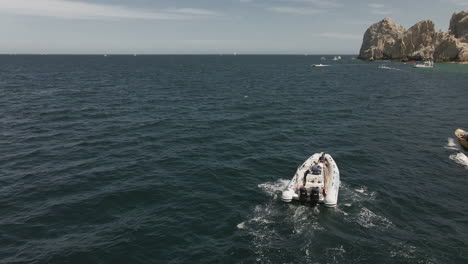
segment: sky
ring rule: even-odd
[[[7,54],[209,54],[357,54],[361,45],[364,32],[370,25],[388,16],[407,29],[420,20],[429,19],[435,23],[437,29],[447,31],[451,15],[455,12],[468,11],[468,0],[397,0],[393,1],[373,0],[354,1],[348,0],[0,0],[0,53]]]

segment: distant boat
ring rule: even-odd
[[[321,64],[313,64],[310,66],[315,67],[326,67],[331,65]]]
[[[335,56],[333,59],[335,61],[343,59],[340,57],[342,56]]]
[[[105,54],[102,56],[106,57],[109,55]]]
[[[424,61],[424,63],[422,64],[417,64],[413,66],[416,68],[432,68],[434,67],[434,63],[431,61]]]
[[[319,59],[323,61],[327,59],[325,57],[321,57],[321,58]]]

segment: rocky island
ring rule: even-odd
[[[452,15],[448,32],[439,31],[435,31],[434,24],[431,20],[424,20],[417,23],[407,30],[395,22],[391,19],[387,18],[370,26],[365,33],[359,55],[359,58],[365,60],[374,60],[385,59],[406,61],[409,60],[431,60],[441,62],[447,62],[451,61],[462,62],[468,62],[468,11],[462,11]]]

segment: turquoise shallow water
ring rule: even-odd
[[[384,62],[365,63],[345,56],[341,62],[319,61],[320,56],[0,56],[0,231],[0,262],[5,263],[468,263],[468,159],[454,139],[453,132],[458,127],[468,129],[468,65],[439,64],[433,69],[414,69],[408,64]],[[334,157],[341,171],[342,183],[338,207],[334,209],[321,208],[318,215],[306,207],[281,202],[278,194],[302,162],[313,153],[326,151]],[[310,64],[330,62],[331,67],[313,68]]]

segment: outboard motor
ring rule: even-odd
[[[310,202],[312,207],[314,207],[318,204],[319,200],[319,188],[315,187],[313,188],[312,189],[310,195]]]
[[[308,196],[308,194],[306,188],[302,186],[301,188],[300,186],[299,193],[299,200],[302,206],[303,205],[306,203]]]

